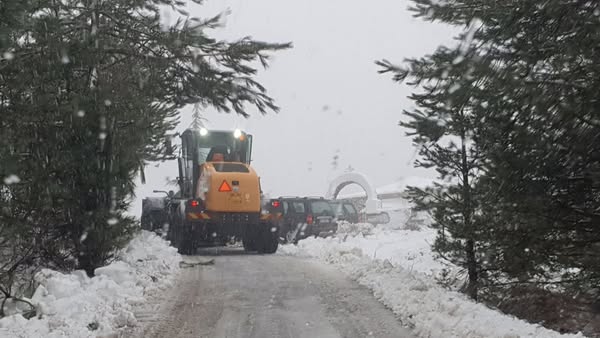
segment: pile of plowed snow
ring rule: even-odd
[[[117,332],[121,329],[137,325],[133,312],[133,307],[144,302],[147,296],[167,289],[171,284],[179,268],[180,256],[168,243],[153,233],[142,231],[119,253],[115,262],[95,270],[95,277],[89,278],[82,270],[67,274],[45,269],[35,276],[39,285],[30,301],[37,308],[37,316],[28,320],[19,313],[0,319],[0,337],[95,337]]]
[[[420,337],[498,337],[507,338],[530,337],[583,337],[583,335],[564,335],[504,314],[472,301],[462,293],[448,290],[436,282],[437,278],[458,272],[456,267],[437,260],[429,247],[435,237],[435,231],[427,228],[420,231],[371,229],[367,226],[358,226],[341,228],[342,232],[331,238],[311,238],[300,241],[297,245],[285,245],[279,249],[280,254],[314,258],[335,265],[359,283],[371,289],[375,297],[389,308]]]

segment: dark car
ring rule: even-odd
[[[356,208],[351,202],[339,200],[330,200],[329,202],[335,214],[338,221],[345,221],[351,223],[359,223],[359,214]]]
[[[321,197],[280,197],[275,199],[271,199],[265,209],[270,213],[280,213],[281,215],[278,221],[280,230],[280,235],[282,242],[292,243],[296,243],[300,240],[312,236],[325,236],[333,234],[337,231],[337,225],[335,213],[328,201]]]
[[[154,193],[164,193],[165,197],[147,197],[142,200],[142,205],[141,226],[143,230],[152,231],[159,233],[163,231],[164,225],[170,223],[170,215],[173,209],[172,199],[176,194],[172,191],[168,191],[170,192],[154,190]]]

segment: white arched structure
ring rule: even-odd
[[[366,214],[374,214],[379,213],[383,203],[378,199],[376,191],[369,182],[365,175],[355,172],[343,174],[336,178],[330,183],[328,191],[326,195],[327,199],[336,199],[343,188],[351,184],[356,184],[363,188],[367,194],[366,209]]]

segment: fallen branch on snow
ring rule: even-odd
[[[213,265],[214,265],[214,259],[211,259],[207,261],[194,262],[194,263],[182,261],[181,260],[179,264],[180,268],[191,268],[196,266]]]

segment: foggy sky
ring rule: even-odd
[[[250,36],[257,40],[273,42],[292,42],[295,48],[274,54],[270,68],[260,72],[258,78],[281,108],[280,113],[261,116],[251,108],[252,118],[246,119],[230,114],[218,114],[212,109],[205,110],[205,116],[209,121],[209,129],[231,129],[240,128],[254,135],[253,165],[261,177],[263,190],[272,195],[324,195],[330,180],[349,166],[367,175],[375,186],[387,184],[409,175],[432,176],[432,174],[414,169],[415,150],[405,132],[398,124],[404,109],[411,109],[412,103],[407,98],[413,88],[394,83],[389,76],[378,74],[374,61],[384,58],[399,64],[406,58],[422,56],[432,52],[441,44],[451,45],[456,29],[415,19],[407,9],[409,1],[395,0],[360,1],[352,0],[211,0],[204,5],[191,7],[191,15],[205,18],[229,9],[225,27],[211,32],[214,37],[229,40]],[[153,189],[165,188],[165,177],[174,178],[177,174],[175,162],[146,167],[147,184],[139,187],[135,215],[141,208],[141,198],[151,194]],[[179,130],[187,128],[191,121],[191,107],[183,110]],[[333,167],[332,162],[336,152],[339,157],[337,171]]]

